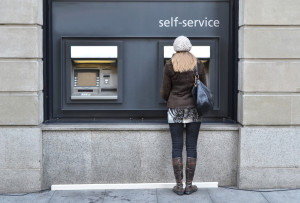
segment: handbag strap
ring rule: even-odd
[[[196,62],[195,69],[195,79],[194,86],[197,87],[197,81],[199,78],[198,67]]]
[[[199,76],[198,71],[198,67],[196,62],[195,69],[195,74],[198,78]]]

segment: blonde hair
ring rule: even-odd
[[[185,52],[177,52],[177,53],[173,55],[172,60],[173,68],[175,72],[182,72],[194,70],[195,65],[197,64],[197,60],[195,56],[189,52],[187,51],[183,51]]]

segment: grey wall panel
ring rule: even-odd
[[[208,116],[218,118],[231,117],[228,111],[230,92],[227,88],[229,83],[228,64],[230,10],[228,1],[205,1],[169,2],[147,1],[135,2],[105,1],[52,1],[52,59],[53,67],[50,67],[53,72],[52,84],[53,98],[53,118],[101,118],[114,117],[127,118],[131,117],[140,118],[156,117],[165,118],[166,105],[160,99],[158,93],[162,78],[158,76],[162,68],[159,62],[159,41],[173,41],[176,36],[185,35],[195,41],[217,39],[218,43],[216,63],[218,72],[213,74],[213,87],[218,89],[218,101],[217,109]],[[62,38],[83,40],[118,41],[122,42],[122,102],[105,102],[85,101],[66,104],[65,92],[61,90],[64,85],[63,65],[65,60],[62,56]]]
[[[229,26],[229,2],[138,2],[54,2],[52,8],[53,14],[53,33],[60,35],[79,36],[96,36],[117,37],[121,36],[140,37],[157,37],[155,36],[175,37],[179,35],[196,36],[215,36],[227,34]],[[207,20],[219,20],[219,27],[205,27],[205,23],[201,28],[199,21],[195,24],[184,27],[184,19],[187,24],[189,20],[201,20],[201,25],[207,17]],[[176,28],[174,23],[172,28],[170,23],[169,27],[160,27],[159,20],[171,20],[171,17],[178,17],[178,23]]]

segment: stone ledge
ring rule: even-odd
[[[168,130],[169,130],[169,128],[168,124],[139,124],[141,125],[135,124],[117,124],[112,123],[110,124],[97,124],[99,125],[91,124],[81,124],[83,125],[77,124],[45,124],[41,125],[42,131],[75,131],[73,130],[80,131],[78,130],[85,131],[138,131],[142,131],[140,130],[147,131]],[[200,130],[201,131],[238,131],[241,126],[238,124],[202,124]]]

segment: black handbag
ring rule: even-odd
[[[195,70],[195,81],[194,85],[192,89],[192,93],[195,105],[199,116],[202,116],[206,114],[207,112],[213,108],[213,95],[210,90],[210,89],[205,86],[200,80],[199,77],[197,64],[196,63]]]

